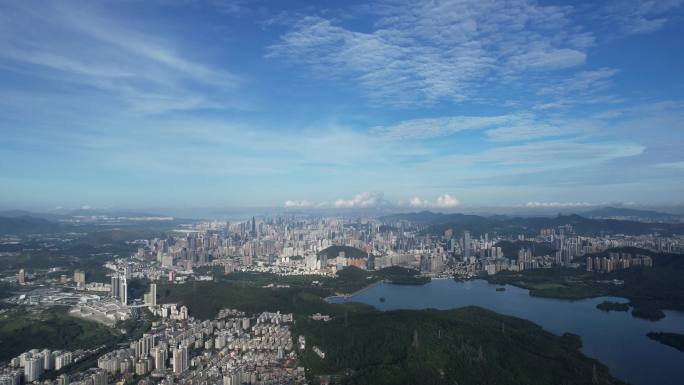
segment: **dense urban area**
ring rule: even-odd
[[[2,346],[0,385],[39,383],[47,385],[170,384],[223,384],[384,383],[382,372],[355,373],[353,361],[331,338],[346,338],[339,330],[361,334],[398,321],[390,318],[375,324],[366,317],[377,317],[370,306],[352,303],[329,304],[326,297],[345,297],[379,282],[419,286],[434,279],[481,280],[531,289],[530,295],[574,299],[617,294],[630,300],[629,305],[605,303],[598,308],[605,311],[633,309],[633,316],[656,320],[663,317],[662,309],[684,310],[684,293],[681,280],[665,291],[642,279],[645,274],[663,284],[681,277],[683,245],[682,223],[618,218],[588,218],[572,215],[537,218],[494,218],[457,214],[446,215],[425,212],[374,217],[334,217],[298,214],[256,217],[240,221],[186,221],[168,217],[127,218],[107,216],[78,216],[49,223],[57,227],[45,231],[8,234],[2,237],[2,293],[4,298],[0,314],[0,342]],[[581,355],[572,336],[545,336],[547,346],[556,346],[575,361],[579,371],[587,372],[577,383],[617,383],[603,366]],[[528,327],[477,308],[453,312],[446,316],[426,312],[422,320],[465,322],[470,319],[494,323],[503,330],[508,322],[511,333],[529,333]],[[419,351],[419,336],[427,326],[419,322],[406,332],[407,344]],[[480,365],[487,353],[465,342],[461,347],[472,357],[481,357],[467,365]],[[387,379],[387,383],[411,383],[408,379]],[[542,375],[530,384],[555,380]],[[441,373],[452,381],[463,373]]]

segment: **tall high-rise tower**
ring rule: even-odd
[[[120,291],[119,295],[121,302],[123,305],[127,305],[127,280],[125,275],[120,277]]]
[[[111,278],[111,286],[110,293],[113,298],[118,298],[120,294],[120,279],[119,275],[113,275]]]
[[[463,255],[464,259],[468,259],[471,255],[471,245],[470,232],[468,231],[464,231]]]
[[[173,350],[173,358],[172,356],[173,364],[173,371],[176,375],[182,373],[187,370],[188,366],[188,348],[183,343],[179,347]]]

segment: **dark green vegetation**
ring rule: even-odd
[[[581,343],[576,335],[555,336],[529,321],[501,315],[476,307],[469,307],[450,311],[427,310],[356,313],[324,323],[308,320],[297,325],[297,329],[307,336],[307,348],[303,355],[304,366],[311,369],[309,376],[330,374],[339,376],[340,382],[346,384],[391,385],[450,384],[615,384],[622,383],[611,377],[607,368],[601,364],[584,356],[579,350]],[[314,345],[318,346],[327,354],[323,361],[311,350]]]
[[[572,225],[576,233],[582,235],[592,235],[606,233],[616,233],[633,235],[646,234],[657,232],[664,234],[684,234],[684,223],[651,223],[623,220],[597,219],[591,219],[576,215],[559,215],[555,217],[533,217],[529,218],[502,216],[485,217],[476,215],[435,213],[424,211],[425,212],[392,215],[382,218],[389,222],[405,220],[426,227],[426,233],[437,235],[442,235],[445,230],[451,229],[458,233],[468,230],[475,236],[487,233],[492,233],[513,235],[520,234],[538,234],[541,229],[550,228],[566,225]]]
[[[226,307],[237,308],[250,313],[276,309],[283,311],[305,316],[318,312],[331,315],[342,314],[346,311],[369,311],[371,307],[358,304],[330,305],[323,298],[338,294],[350,294],[382,280],[404,284],[420,284],[428,282],[430,278],[416,277],[419,271],[400,267],[392,267],[374,271],[367,271],[352,266],[339,271],[336,279],[318,276],[281,276],[263,273],[244,273],[238,272],[227,275],[215,274],[216,282],[202,282],[196,281],[181,285],[159,284],[160,302],[186,304],[193,315],[201,319],[213,317],[220,309]],[[290,286],[285,288],[273,288],[263,287],[272,284]]]
[[[93,348],[98,346],[111,344],[118,340],[117,335],[110,329],[94,322],[85,321],[67,315],[67,308],[56,307],[36,313],[32,313],[21,308],[10,309],[0,316],[0,361],[4,361],[32,348],[66,349],[68,350]]]
[[[53,233],[61,231],[63,228],[60,224],[40,218],[30,217],[32,216],[4,217],[0,216],[0,234],[17,234],[40,233]]]
[[[110,229],[85,233],[69,234],[56,237],[22,237],[19,244],[7,245],[19,250],[3,250],[0,244],[0,251],[11,251],[16,254],[0,256],[0,271],[6,274],[14,273],[22,268],[31,273],[41,270],[46,270],[52,267],[60,267],[66,270],[56,274],[72,275],[74,269],[80,269],[85,271],[87,281],[107,282],[106,271],[101,265],[116,255],[128,256],[139,247],[131,241],[139,239],[152,238],[164,234],[154,230]]]
[[[569,268],[555,268],[551,269],[542,269],[528,270],[520,272],[503,271],[493,276],[488,276],[487,279],[490,283],[503,284],[509,284],[530,290],[530,295],[534,296],[567,299],[581,299],[607,295],[611,287],[606,283],[602,283],[596,280],[602,278],[581,270]]]
[[[364,251],[360,249],[354,247],[348,246],[336,246],[331,246],[319,252],[318,255],[320,257],[325,255],[328,259],[335,258],[339,255],[340,252],[344,252],[346,258],[367,258],[368,254]]]
[[[651,332],[646,335],[650,338],[668,346],[670,346],[684,353],[684,335],[675,333],[659,332]]]
[[[567,299],[578,299],[602,296],[617,296],[629,299],[629,305],[634,308],[632,314],[636,317],[652,320],[657,320],[664,317],[663,309],[684,310],[684,255],[651,252],[634,248],[617,248],[608,250],[598,255],[606,255],[610,252],[617,252],[649,255],[653,258],[654,268],[634,267],[609,273],[586,272],[578,269],[540,269],[521,272],[502,272],[487,279],[493,283],[507,283],[531,290],[529,295]],[[613,284],[612,280],[622,281],[622,284]]]
[[[58,371],[54,371],[48,372],[45,376],[46,379],[54,379],[61,374],[79,372],[97,366],[97,358],[101,353],[115,349],[119,345],[123,343],[141,338],[143,334],[149,330],[151,326],[151,320],[153,317],[149,311],[144,310],[140,319],[133,319],[119,322],[114,329],[107,329],[114,337],[109,340],[105,345],[98,345],[95,343],[90,343],[83,346],[90,349],[95,348],[95,352],[86,357],[80,361],[72,364]]]
[[[315,275],[305,276],[281,276],[264,273],[251,273],[236,272],[225,276],[220,269],[213,270],[214,276],[219,281],[263,286],[271,283],[289,285],[296,288],[312,289],[312,282],[317,281],[316,289],[320,295],[327,296],[338,294],[351,294],[381,280],[399,284],[423,284],[430,281],[429,277],[418,277],[419,271],[412,269],[395,266],[372,271],[365,270],[351,266],[337,272],[337,279]]]
[[[418,285],[430,282],[430,278],[417,276],[421,273],[414,269],[406,268],[398,266],[393,266],[373,271],[364,270],[351,266],[342,270],[337,273],[338,279],[325,281],[334,286],[336,293],[350,294],[365,287],[369,284],[383,280],[395,284],[412,285],[416,284]]]
[[[127,212],[114,212],[95,210],[74,210],[68,213],[59,214],[53,213],[38,213],[20,210],[0,211],[0,235],[49,234],[65,234],[71,232],[94,232],[106,229],[118,229],[122,228],[136,230],[154,229],[159,230],[168,230],[181,223],[186,223],[191,220],[171,219],[157,220],[148,217],[158,217],[166,215],[145,213]]]
[[[625,312],[629,310],[629,305],[625,303],[614,302],[608,301],[604,301],[596,306],[597,308],[598,309],[606,312],[613,311],[618,311]]]
[[[645,306],[643,307],[639,307],[632,310],[632,315],[637,318],[640,318],[652,321],[657,321],[666,317],[663,311],[657,308],[650,306]]]
[[[391,266],[377,271],[376,274],[383,279],[393,284],[418,285],[427,283],[432,280],[428,277],[418,277],[419,271],[413,269],[396,266]]]
[[[324,297],[330,294],[330,289],[313,285],[295,284],[288,288],[264,288],[254,282],[264,279],[255,276],[256,280],[225,281],[217,282],[195,282],[179,285],[159,285],[160,303],[177,303],[187,305],[191,314],[200,319],[208,319],[214,317],[221,308],[236,308],[251,314],[266,311],[277,311],[295,314],[299,319],[318,312],[338,317],[346,312],[354,312],[373,311],[370,306],[358,304],[332,305],[327,303]]]
[[[307,336],[307,347],[303,354],[303,365],[311,370],[306,375],[311,379],[321,375],[331,375],[347,384],[522,384],[618,384],[603,365],[582,355],[579,351],[581,344],[579,337],[572,335],[556,336],[527,321],[499,315],[490,311],[473,307],[450,311],[433,310],[380,312],[367,305],[357,304],[329,304],[323,298],[339,290],[354,290],[360,285],[380,278],[378,273],[347,267],[336,280],[314,276],[280,277],[268,274],[238,273],[223,276],[212,282],[192,282],[180,285],[159,284],[158,290],[161,303],[178,303],[188,305],[191,315],[201,319],[213,317],[223,307],[237,308],[248,313],[278,310],[295,315],[294,334]],[[318,312],[331,315],[334,319],[329,322],[312,321],[308,316]],[[388,276],[404,274],[412,276],[416,272],[405,268],[403,272],[392,270],[383,272]],[[320,346],[327,354],[323,361],[311,350],[314,345]],[[271,283],[290,285],[286,288],[262,287]]]

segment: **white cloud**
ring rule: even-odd
[[[329,202],[324,201],[318,202],[303,200],[289,200],[284,203],[284,208],[330,208],[345,209],[366,208],[389,207],[402,207],[423,208],[444,209],[456,207],[461,203],[456,197],[450,194],[445,194],[438,196],[434,201],[426,200],[415,196],[411,198],[408,204],[400,202],[391,202],[385,199],[383,193],[379,192],[362,192],[348,199],[342,198]]]
[[[586,56],[585,50],[593,44],[593,36],[571,22],[572,7],[544,6],[529,0],[513,0],[503,8],[499,2],[491,0],[468,1],[435,3],[431,1],[401,2],[386,2],[367,8],[377,17],[371,30],[354,30],[337,21],[316,17],[303,17],[269,49],[268,56],[284,58],[307,67],[322,78],[352,79],[358,83],[370,98],[378,103],[396,105],[431,104],[441,101],[460,101],[475,97],[478,91],[487,87],[492,78],[510,79],[528,71],[551,70],[576,66],[584,63]]]
[[[287,208],[310,208],[315,206],[316,204],[313,202],[305,200],[287,200],[283,205]]]
[[[611,25],[615,24],[620,32],[627,35],[632,35],[649,33],[654,32],[662,28],[680,9],[684,4],[684,0],[615,0],[606,4],[601,11],[600,14],[603,18],[607,19]]]
[[[443,194],[434,201],[425,200],[420,198],[416,196],[412,197],[409,202],[409,206],[413,208],[454,208],[460,204],[459,200],[453,196],[449,194]]]
[[[571,135],[583,130],[580,125],[563,122],[559,123],[552,121],[547,121],[530,113],[517,113],[508,115],[488,116],[454,116],[430,118],[413,119],[399,122],[393,125],[372,127],[371,132],[384,138],[394,140],[420,140],[447,136],[468,130],[485,130],[488,139],[499,142],[508,141],[522,141],[547,137]]]
[[[363,192],[356,195],[350,199],[338,199],[333,202],[333,206],[336,208],[368,208],[375,207],[386,204],[383,193],[371,192]]]
[[[419,165],[418,169],[428,169],[432,172],[445,173],[460,170],[453,178],[453,183],[461,183],[480,181],[490,184],[502,178],[513,178],[517,175],[530,175],[554,170],[571,169],[579,170],[588,168],[593,169],[599,167],[603,162],[640,155],[644,153],[645,147],[639,144],[626,142],[589,143],[574,140],[545,140],[528,143],[496,147],[488,150],[472,154],[447,155]]]
[[[521,117],[508,124],[492,129],[486,131],[488,138],[492,140],[501,142],[506,141],[524,141],[532,139],[536,139],[545,137],[566,135],[576,133],[575,128],[556,126],[545,122],[539,121],[526,117]]]
[[[287,208],[340,208],[344,209],[361,208],[373,208],[383,206],[388,206],[391,204],[386,200],[384,198],[384,194],[380,192],[362,192],[348,199],[342,198],[337,199],[332,202],[323,201],[317,202],[302,200],[287,200],[284,205]]]
[[[550,208],[579,207],[590,207],[596,205],[586,202],[528,202],[524,205],[529,208]]]
[[[437,198],[436,207],[445,208],[449,208],[454,207],[460,204],[459,200],[458,200],[454,197],[448,194],[445,194]]]
[[[552,95],[567,94],[573,92],[589,92],[594,93],[599,90],[602,90],[610,86],[612,78],[619,70],[611,68],[601,68],[595,70],[583,71],[563,80],[558,81],[553,84],[545,86],[538,91],[538,95]]]
[[[156,30],[131,27],[137,24],[129,20],[118,20],[92,4],[78,6],[62,2],[46,2],[39,5],[32,3],[13,3],[0,7],[0,13],[4,13],[0,23],[0,64],[17,72],[37,78],[48,84],[56,83],[71,91],[59,93],[71,97],[78,95],[91,100],[93,96],[111,98],[106,102],[112,105],[112,100],[125,103],[132,111],[148,113],[202,109],[233,108],[239,105],[231,96],[241,81],[239,77],[222,69],[213,69],[190,58],[179,37],[168,33],[154,23]]]
[[[416,208],[426,208],[430,206],[430,202],[426,200],[424,200],[418,197],[412,197],[409,202],[409,206]]]
[[[564,48],[565,49],[537,49],[525,52],[510,58],[508,62],[511,66],[521,69],[560,69],[574,67],[585,63],[586,57],[585,53],[577,50]]]
[[[372,128],[371,132],[390,139],[425,139],[449,135],[461,131],[482,129],[500,125],[513,119],[513,116],[503,115],[501,116],[459,116],[415,119],[403,121],[393,125],[385,126],[380,126]]]

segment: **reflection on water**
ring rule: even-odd
[[[582,337],[584,354],[599,360],[608,366],[616,377],[636,385],[660,384],[665,385],[680,385],[684,383],[684,353],[649,339],[646,334],[651,331],[666,331],[684,334],[684,312],[665,311],[666,317],[657,322],[633,318],[629,312],[604,312],[596,309],[596,305],[606,300],[626,303],[626,299],[606,297],[575,301],[530,297],[527,290],[507,285],[505,291],[496,291],[497,285],[492,285],[482,280],[463,282],[451,280],[434,280],[426,285],[397,285],[382,283],[362,291],[348,298],[332,296],[328,301],[335,303],[346,301],[360,302],[371,305],[381,310],[434,308],[439,309],[449,309],[475,305],[501,313],[529,320],[556,334],[571,332]]]

